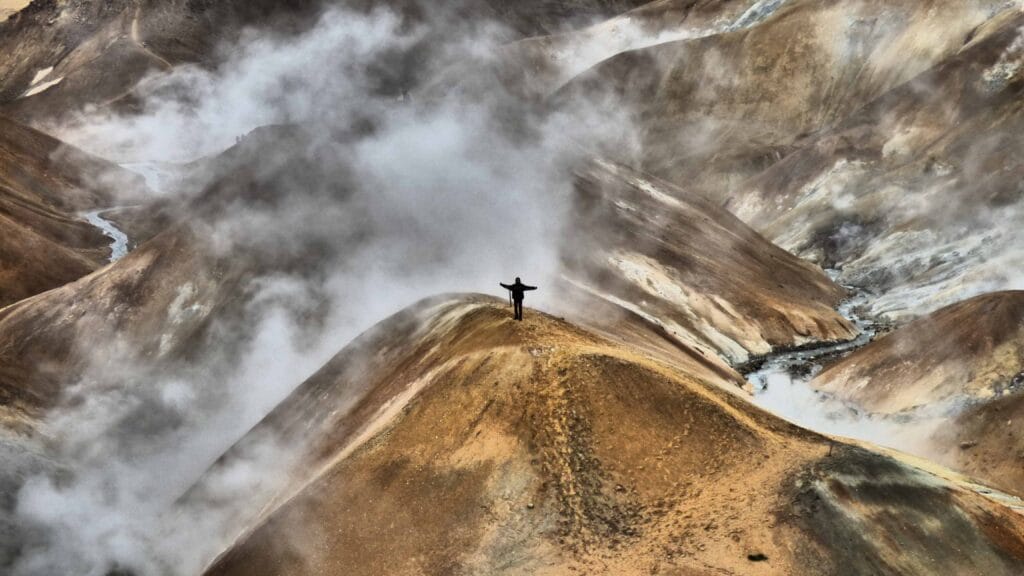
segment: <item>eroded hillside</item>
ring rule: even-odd
[[[376,329],[357,345],[363,351],[389,350],[353,372],[353,354],[345,352],[296,391],[251,434],[258,437],[269,428],[304,442],[309,453],[281,495],[208,573],[213,574],[312,574],[341,569],[355,574],[416,573],[455,570],[494,573],[707,573],[833,574],[958,572],[1015,573],[1021,559],[1024,518],[969,491],[886,457],[800,430],[747,404],[726,390],[712,373],[677,370],[536,312],[521,324],[513,321],[494,300],[473,297],[425,303]],[[948,549],[950,540],[961,542],[966,554]]]
[[[21,576],[60,574],[210,576],[277,574],[1020,574],[1024,556],[1018,413],[1024,333],[1018,269],[1020,175],[1016,159],[1022,5],[1005,1],[631,0],[259,2],[37,0],[0,23],[0,407],[0,572]],[[520,275],[531,285],[524,322],[514,322],[497,284]]]
[[[97,158],[88,155],[44,134],[0,117],[0,256],[0,308],[17,301],[70,282],[107,263],[110,257],[109,242],[98,229],[83,220],[81,214],[137,198],[142,184],[141,179]]]

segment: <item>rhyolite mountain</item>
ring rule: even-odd
[[[365,1],[37,0],[0,4],[0,572],[28,576],[57,573],[213,575],[376,574],[1020,574],[1024,569],[1024,431],[1024,322],[1020,142],[1024,15],[1020,1],[691,0]],[[482,124],[522,148],[539,136],[538,123],[579,113],[602,119],[614,136],[583,142],[543,201],[564,220],[548,241],[556,269],[518,323],[493,294],[426,294],[419,303],[379,301],[361,336],[341,338],[326,325],[347,297],[336,278],[371,277],[393,263],[366,257],[396,247],[410,259],[443,262],[426,231],[458,235],[458,220],[423,221],[416,207],[374,202],[421,166],[413,148],[394,145],[396,181],[361,182],[360,147],[399,117],[419,118],[457,97],[483,106],[497,121]],[[193,66],[215,73],[241,39],[299,37],[338,6],[360,15],[388,9],[404,27],[425,30],[415,43],[361,61],[382,111],[367,107],[342,127],[303,119],[252,128],[228,148],[174,167],[174,182],[157,193],[145,166],[119,166],[94,154],[102,142],[60,141],[67,118],[145,117],[151,80]],[[809,431],[759,407],[744,373],[797,350],[808,357],[791,378],[864,422],[932,427],[914,457],[830,434],[828,413]],[[85,216],[99,209],[129,238],[130,254],[111,263],[111,240]],[[451,51],[451,37],[491,29],[496,51]],[[879,333],[853,352],[815,357],[815,350],[856,339],[867,317]],[[204,420],[186,411],[229,406],[240,389],[254,411]],[[145,492],[144,525],[132,525],[118,505]],[[293,360],[286,341],[319,359],[313,367]],[[31,498],[43,487],[56,491],[47,508]],[[198,535],[190,550],[177,549],[183,531]],[[178,468],[139,471],[139,462]]]

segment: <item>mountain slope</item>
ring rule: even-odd
[[[985,294],[941,309],[906,325],[851,354],[825,370],[812,381],[811,385],[871,412],[902,415],[911,423],[922,414],[938,414],[942,424],[924,449],[946,464],[1009,492],[1024,495],[1024,477],[1020,465],[1024,452],[1024,425],[1019,417],[1024,412],[1024,395],[1021,391],[1024,369],[1024,291]]]
[[[560,96],[569,105],[606,95],[613,108],[633,111],[642,138],[634,157],[645,169],[671,181],[695,187],[714,198],[724,198],[743,180],[757,174],[800,146],[802,138],[840,122],[867,103],[955,53],[971,37],[972,31],[1006,6],[1003,2],[985,1],[952,3],[912,0],[893,2],[826,2],[815,0],[795,0],[781,4],[770,17],[755,26],[692,40],[678,40],[613,56],[569,84]]]
[[[495,300],[473,297],[422,304],[358,343],[370,356],[342,353],[276,409],[250,436],[281,435],[289,445],[304,445],[305,465],[295,466],[290,486],[260,512],[251,529],[207,572],[212,575],[310,574],[342,570],[350,574],[469,572],[562,574],[571,572],[624,574],[725,572],[740,574],[968,573],[1014,574],[1024,554],[1024,518],[978,495],[883,456],[807,433],[764,413],[722,388],[711,375],[682,373],[550,317],[532,312],[524,323],[513,322]]]
[[[1024,16],[1015,9],[985,25],[959,52],[927,72],[879,98],[834,129],[811,139],[800,149],[739,189],[731,206],[739,216],[785,248],[827,266],[841,267],[843,283],[862,285],[880,294],[872,303],[873,312],[898,319],[924,313],[982,292],[1021,287],[1014,270],[1020,268],[1020,188],[1021,164],[1014,150],[1018,147],[1022,118],[1019,103],[1022,89],[1020,29]]]
[[[1024,369],[1024,291],[985,294],[944,308],[907,324],[851,354],[818,375],[812,384],[821,389],[838,395],[872,411],[892,413],[954,400],[976,399],[984,400],[1009,390],[1009,382]]]
[[[177,359],[202,357],[204,329],[208,328],[211,315],[226,322],[233,315],[223,309],[231,303],[241,304],[237,279],[243,266],[231,266],[197,249],[197,237],[186,228],[176,227],[158,236],[116,263],[81,279],[0,310],[0,405],[8,415],[18,420],[40,418],[61,399],[64,391],[79,381],[90,362],[116,354],[120,348],[146,358],[155,367]],[[97,348],[101,341],[106,348]]]
[[[142,186],[140,179],[101,160],[89,156],[39,132],[0,117],[0,307],[77,279],[106,263],[110,255],[109,240],[96,228],[86,222],[78,213],[112,205],[116,194],[121,198],[132,198]]]
[[[718,356],[733,364],[745,362],[749,357],[813,342],[852,339],[857,330],[833,310],[846,294],[818,269],[775,247],[725,210],[692,193],[661,180],[618,165],[598,161],[577,172],[573,231],[563,250],[567,278],[574,286],[642,317],[680,341],[710,357]]]

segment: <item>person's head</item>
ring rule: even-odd
[[[520,277],[516,277],[515,279],[515,283],[521,283]]]

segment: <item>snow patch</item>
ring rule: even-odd
[[[50,67],[39,70],[35,75],[29,87],[35,86],[41,82],[54,70],[54,66],[50,66]]]
[[[191,281],[178,287],[176,296],[168,306],[167,313],[167,321],[170,326],[177,326],[189,320],[205,317],[211,310],[211,306],[195,300],[198,293],[196,286]],[[162,334],[159,346],[160,355],[166,354],[175,342],[174,330],[168,330]]]
[[[1015,39],[1001,55],[999,60],[983,72],[981,82],[983,90],[992,93],[1002,91],[1018,73],[1021,67],[1021,59],[1024,54],[1024,28],[1022,28]]]
[[[706,28],[682,27],[664,29],[652,32],[651,27],[635,20],[629,13],[603,22],[556,40],[557,44],[549,50],[549,57],[562,67],[560,85],[602,62],[619,54],[674,42],[702,38],[752,27],[762,22],[777,11],[788,0],[758,0],[733,21],[724,20]]]
[[[42,83],[37,86],[32,87],[21,96],[21,98],[25,98],[33,96],[43,92],[63,81],[64,77],[58,77],[56,79]]]
[[[726,28],[726,31],[733,31],[751,27],[764,21],[773,14],[784,4],[786,0],[758,0],[736,20]]]

